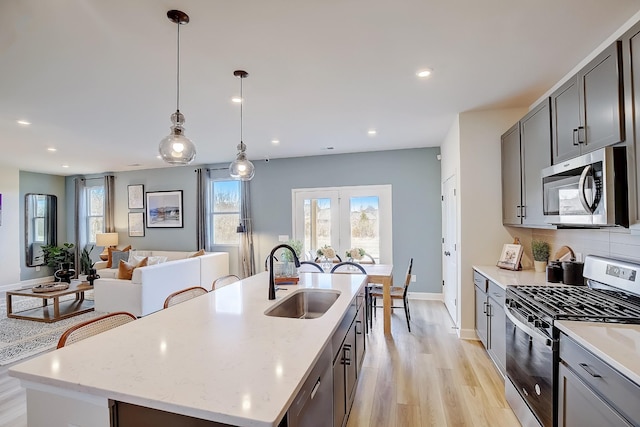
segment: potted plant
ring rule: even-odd
[[[534,260],[534,267],[536,272],[544,272],[549,258],[550,252],[550,245],[545,241],[536,239],[532,239],[532,252]]]
[[[291,264],[293,261],[293,257],[290,251],[286,250],[282,250],[281,255],[281,259],[283,263],[281,275],[285,277],[296,277],[295,264]],[[286,244],[290,246],[295,252],[297,257],[300,258],[302,250],[303,245],[301,241],[297,240],[289,240]]]
[[[44,255],[45,264],[50,267],[68,269],[72,267],[74,262],[75,254],[73,250],[75,246],[73,243],[63,243],[63,246],[51,245],[43,245],[42,248]]]
[[[91,258],[90,255],[94,248],[92,245],[88,251],[87,247],[83,248],[80,258],[81,272],[81,276],[85,277],[79,277],[81,281],[86,281],[86,276],[92,273],[91,272],[95,263]],[[95,274],[95,270],[93,273]]]

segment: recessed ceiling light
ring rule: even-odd
[[[271,141],[272,144],[277,145],[281,142],[280,141],[276,139],[275,139]]]
[[[373,136],[377,134],[377,131],[375,129],[371,129],[367,131],[368,135]]]
[[[17,123],[21,125],[26,126],[31,125],[31,122],[30,122],[26,120],[17,120]]]
[[[334,150],[334,147],[333,146],[329,146],[324,149],[328,150]]]
[[[156,157],[157,159],[161,159],[163,158],[159,155],[157,155]]]
[[[433,70],[429,69],[424,69],[419,71],[415,74],[419,77],[424,78],[430,76]]]
[[[64,164],[63,163],[62,168],[69,168],[69,165]]]
[[[243,98],[235,96],[237,97],[232,97],[232,102],[237,103],[241,103]]]
[[[55,152],[58,150],[55,148],[51,147],[46,149],[50,152]]]

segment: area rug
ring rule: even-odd
[[[73,325],[104,314],[93,311],[52,323],[47,323],[27,320],[6,318],[6,303],[4,299],[0,304],[0,367],[55,348],[62,333]],[[13,313],[41,306],[41,300],[36,298],[28,298],[12,297]],[[85,299],[93,299],[92,291],[85,292]],[[74,294],[60,298],[61,301],[70,298],[74,298]]]

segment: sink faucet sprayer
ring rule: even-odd
[[[300,263],[299,259],[296,254],[294,249],[290,246],[286,244],[281,244],[273,248],[269,256],[269,295],[268,299],[272,300],[276,299],[276,293],[275,284],[274,271],[273,264],[274,254],[278,249],[283,248],[289,250],[293,256],[296,268],[300,268]]]

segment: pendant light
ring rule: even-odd
[[[240,78],[240,137],[241,141],[237,146],[238,151],[236,160],[232,162],[229,168],[231,178],[239,179],[243,181],[249,181],[254,177],[255,171],[254,165],[246,158],[246,146],[243,141],[243,107],[244,101],[242,89],[242,79],[248,77],[248,72],[241,70],[236,70],[233,75]]]
[[[186,25],[189,21],[189,16],[184,12],[177,10],[169,10],[167,14],[168,19],[177,25],[177,73],[176,112],[171,115],[171,119],[173,126],[171,126],[171,133],[160,142],[159,151],[161,157],[166,163],[177,165],[186,165],[190,163],[195,159],[196,153],[196,148],[193,142],[184,135],[184,129],[183,125],[185,121],[184,115],[180,112],[179,107],[180,81],[180,25]]]

